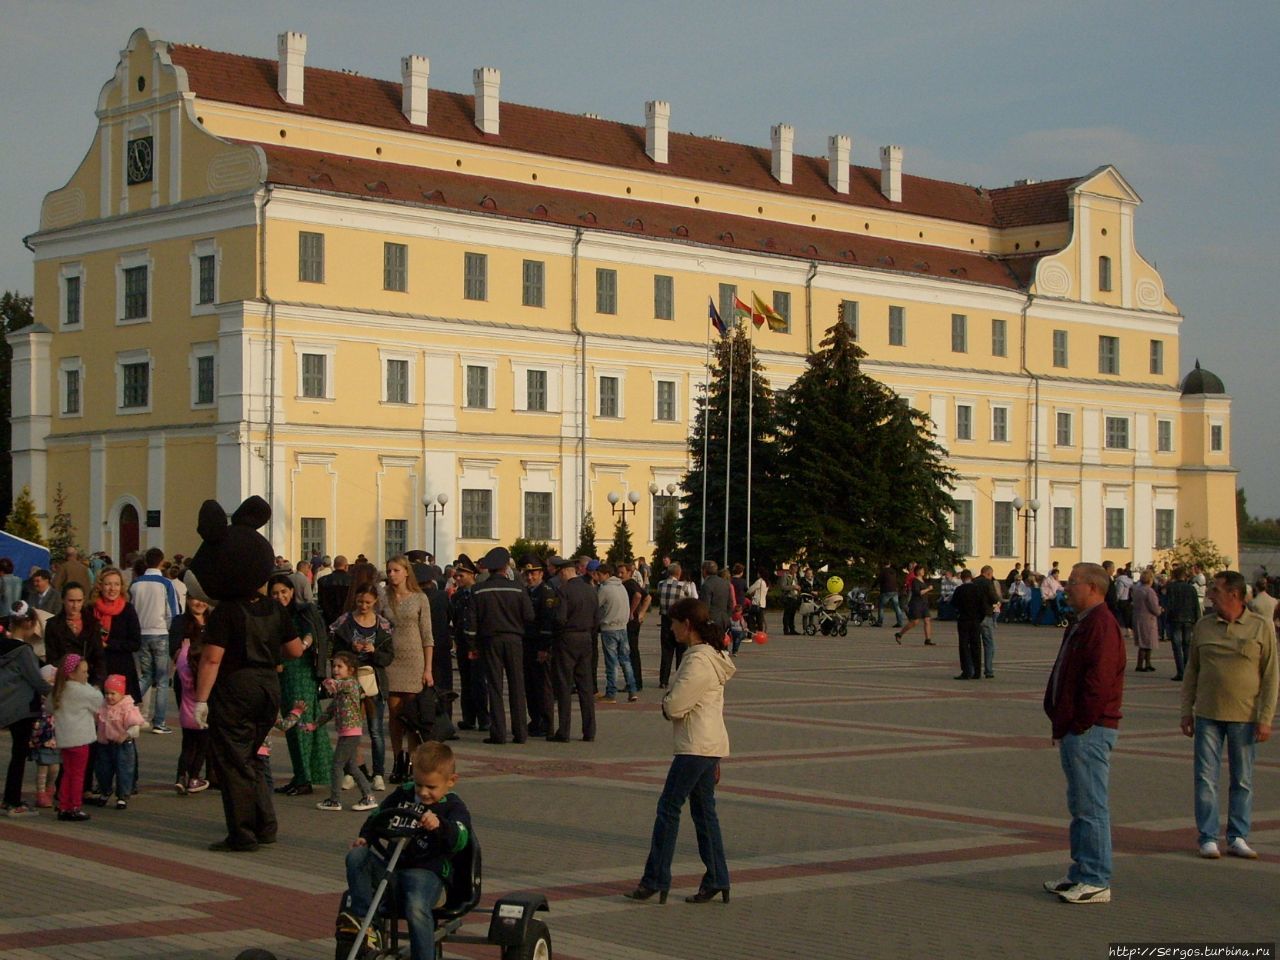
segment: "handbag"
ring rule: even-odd
[[[375,697],[379,695],[379,690],[375,667],[366,665],[357,667],[356,678],[360,685],[363,697],[367,698],[371,697]]]

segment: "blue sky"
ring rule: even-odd
[[[1138,247],[1158,267],[1184,315],[1182,373],[1196,360],[1221,375],[1235,400],[1233,453],[1254,514],[1280,516],[1280,485],[1271,481],[1280,459],[1274,372],[1280,293],[1280,4],[1269,2],[1021,2],[764,3],[687,0],[683,2],[382,2],[376,5],[329,2],[81,2],[0,0],[0,89],[7,90],[0,154],[0,288],[31,291],[31,260],[20,239],[37,227],[40,199],[70,176],[91,141],[96,96],[133,28],[144,25],[160,38],[274,58],[275,36],[286,29],[308,33],[308,64],[398,80],[400,56],[414,52],[430,57],[432,86],[470,92],[472,67],[500,67],[503,99],[639,123],[648,98],[672,102],[671,129],[766,145],[772,123],[794,124],[797,152],[823,154],[831,132],[853,136],[853,162],[875,166],[880,144],[901,144],[906,172],[990,186],[1083,174],[1113,162],[1144,199],[1135,223]]]

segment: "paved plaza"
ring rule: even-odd
[[[725,701],[733,754],[725,763],[717,801],[733,878],[731,904],[685,905],[701,874],[688,814],[683,820],[671,902],[635,904],[620,896],[639,879],[672,739],[658,706],[656,628],[650,623],[643,634],[646,685],[641,703],[600,706],[597,742],[486,746],[474,732],[454,744],[460,758],[459,794],[469,803],[483,848],[486,897],[469,932],[484,933],[494,895],[517,889],[545,890],[557,958],[633,960],[793,957],[1103,958],[1114,941],[1276,941],[1280,922],[1280,748],[1269,742],[1259,751],[1252,841],[1262,860],[1198,860],[1191,799],[1191,742],[1178,733],[1178,691],[1167,646],[1157,653],[1155,673],[1127,674],[1124,719],[1113,764],[1114,900],[1110,905],[1068,906],[1040,891],[1041,882],[1065,872],[1067,838],[1063,779],[1040,700],[1061,633],[1050,628],[1000,627],[995,679],[957,683],[954,624],[938,624],[938,647],[923,647],[918,630],[899,648],[888,629],[856,628],[845,638],[776,637],[766,646],[744,646]],[[141,746],[142,791],[128,811],[95,810],[88,825],[57,823],[47,810],[38,818],[0,821],[6,893],[0,904],[0,960],[161,957],[177,960],[230,960],[245,946],[266,946],[282,959],[331,957],[334,914],[343,885],[342,856],[364,815],[319,812],[310,798],[280,798],[281,842],[252,854],[214,854],[204,848],[222,835],[217,795],[177,798],[171,784],[179,738],[144,735]],[[496,948],[455,946],[446,956],[498,957]],[[287,754],[280,740],[273,764],[278,783],[287,779]]]

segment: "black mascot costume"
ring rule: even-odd
[[[209,762],[221,786],[227,836],[209,848],[221,851],[251,851],[276,840],[277,822],[259,750],[277,719],[281,699],[277,668],[283,659],[300,656],[303,648],[285,608],[260,593],[274,566],[274,552],[268,540],[256,531],[270,520],[270,507],[261,497],[251,496],[233,513],[229,525],[224,509],[213,499],[203,502],[196,527],[203,541],[189,565],[203,592],[216,604],[209,616],[196,688],[196,720],[209,729]]]

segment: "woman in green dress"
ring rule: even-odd
[[[285,661],[281,669],[282,713],[288,714],[301,702],[304,706],[299,721],[287,731],[286,737],[292,768],[292,779],[275,792],[293,796],[312,794],[314,784],[329,784],[333,751],[326,729],[307,731],[303,726],[315,722],[319,713],[317,692],[318,680],[323,679],[328,661],[328,634],[316,604],[303,601],[295,595],[294,585],[287,574],[276,574],[269,580],[270,596],[289,610],[298,636],[303,640],[304,654],[300,657]]]

